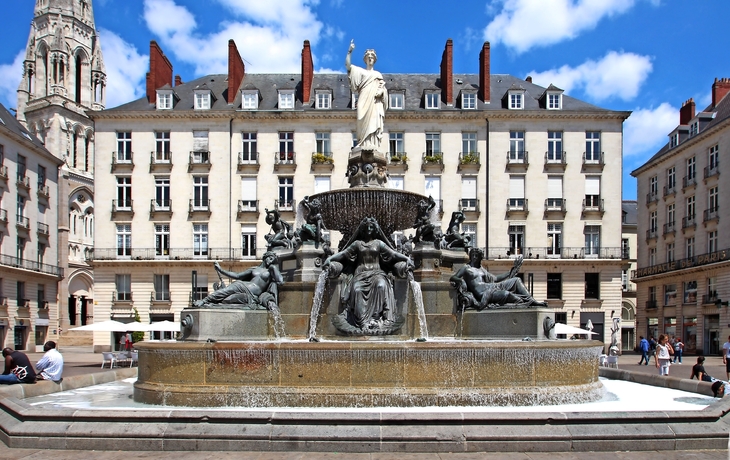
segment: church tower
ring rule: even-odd
[[[94,130],[92,120],[85,115],[87,110],[103,110],[105,105],[106,75],[99,39],[95,26],[91,0],[36,0],[23,68],[23,76],[18,90],[17,119],[46,144],[46,148],[65,163],[59,172],[58,223],[58,265],[64,268],[65,276],[59,287],[59,300],[58,327],[63,330],[64,343],[69,346],[73,340],[86,339],[79,333],[66,334],[67,328],[85,324],[93,315],[93,275],[89,262],[93,253],[94,197],[93,169],[94,163]]]

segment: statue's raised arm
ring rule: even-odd
[[[355,48],[354,39],[351,41],[345,61],[345,65],[348,73],[350,72],[351,64],[351,56],[352,52]]]

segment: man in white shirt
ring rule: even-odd
[[[58,383],[62,380],[62,375],[64,362],[61,354],[56,348],[56,343],[52,341],[49,341],[44,344],[45,355],[37,362],[36,367],[38,374],[37,378],[40,380],[51,380]]]

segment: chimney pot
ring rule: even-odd
[[[454,106],[453,87],[453,40],[449,38],[446,43],[444,51],[442,54],[442,59],[440,67],[441,87],[441,97],[443,102],[448,106]]]
[[[302,92],[302,103],[305,104],[310,102],[313,82],[313,62],[309,40],[304,40],[301,58],[301,70]]]
[[[712,87],[712,101],[713,107],[716,107],[720,102],[727,94],[730,90],[730,78],[723,78],[719,79],[719,81],[716,77]]]
[[[243,80],[245,73],[245,66],[234,40],[230,39],[228,43],[228,80],[227,103],[232,105],[235,100],[238,90]]]
[[[482,101],[489,104],[491,98],[490,77],[490,42],[485,42],[480,53],[479,74],[479,96]]]

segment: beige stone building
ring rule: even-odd
[[[636,285],[633,281],[632,274],[636,271],[638,250],[637,243],[638,221],[638,202],[631,200],[623,200],[622,229],[622,256],[624,263],[622,270],[622,301],[621,324],[621,351],[633,351],[639,341],[636,334]]]
[[[297,204],[306,195],[347,186],[347,157],[354,142],[356,94],[352,95],[346,74],[314,74],[309,42],[303,44],[301,74],[247,74],[234,42],[230,41],[228,74],[207,76],[185,83],[173,76],[172,65],[154,41],[151,45],[146,97],[110,110],[91,113],[96,129],[96,182],[97,212],[94,259],[95,281],[95,319],[129,319],[137,309],[143,320],[179,320],[179,311],[188,306],[194,291],[206,292],[217,279],[211,260],[222,260],[225,269],[242,269],[259,259],[265,248],[265,208],[278,209],[286,220],[295,225]],[[524,255],[523,277],[537,298],[547,298],[561,321],[580,327],[591,320],[599,340],[610,341],[610,317],[622,315],[621,197],[607,191],[621,183],[622,125],[629,113],[609,111],[572,98],[550,84],[548,89],[509,75],[491,73],[489,43],[475,57],[476,74],[452,74],[452,41],[446,43],[438,74],[383,74],[389,97],[384,142],[390,154],[388,186],[433,196],[440,206],[438,216],[445,229],[453,212],[463,208],[467,218],[462,228],[487,255],[490,271],[508,270],[517,255]],[[94,339],[100,350],[117,342],[111,334],[99,333]],[[191,286],[191,271],[197,272],[197,286]],[[340,237],[332,231],[333,247]]]
[[[51,319],[52,330],[63,330],[63,344],[91,344],[92,337],[89,333],[68,332],[69,328],[85,324],[93,318],[94,283],[93,272],[89,263],[93,249],[94,218],[95,214],[93,170],[95,145],[93,124],[85,112],[89,110],[100,110],[104,109],[106,77],[98,35],[95,26],[91,0],[37,0],[23,64],[23,75],[18,90],[17,118],[29,131],[40,139],[48,150],[63,163],[59,183],[59,195],[54,195],[54,205],[59,207],[59,221],[49,222],[53,233],[58,235],[59,263],[65,274],[58,289],[59,314]]]
[[[58,284],[63,275],[63,270],[58,265],[58,236],[56,228],[59,193],[59,168],[62,162],[51,154],[36,137],[29,133],[4,106],[0,106],[0,346],[21,350],[40,351],[46,340],[56,338],[58,313],[57,294]]]
[[[730,202],[730,189],[724,182],[722,172],[727,167],[721,159],[730,149],[730,98],[726,96],[730,89],[730,78],[714,81],[712,88],[712,104],[697,113],[692,98],[684,103],[679,114],[679,124],[669,135],[669,142],[648,161],[632,173],[637,179],[640,200],[638,226],[639,243],[638,266],[634,278],[637,288],[637,334],[655,336],[662,333],[683,338],[687,352],[718,354],[726,337],[730,334],[730,314],[726,305],[730,297],[730,235],[722,231],[720,225],[730,214],[721,204]]]

